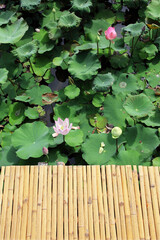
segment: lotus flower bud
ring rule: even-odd
[[[42,150],[44,155],[48,155],[48,149],[45,147],[44,146]]]
[[[122,133],[122,129],[118,127],[114,127],[111,132],[112,136],[112,138],[116,139],[119,138]]]
[[[41,29],[37,28],[34,30],[39,33],[41,31],[39,30]]]
[[[116,38],[117,36],[117,34],[114,27],[109,27],[105,32],[105,36],[107,40],[112,40]]]
[[[2,9],[6,8],[6,5],[4,4],[0,4],[0,9]]]

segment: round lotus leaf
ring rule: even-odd
[[[21,159],[17,157],[15,150],[12,146],[6,146],[1,149],[0,150],[0,166],[5,166],[18,165],[18,164],[20,160]]]
[[[110,133],[108,134],[103,133],[99,134],[93,134],[89,136],[89,137],[82,146],[83,155],[82,155],[86,162],[90,165],[100,165],[107,164],[107,163],[110,159],[116,152],[116,142],[112,137]]]
[[[30,0],[24,1],[26,0],[21,0],[21,7],[23,8],[27,8],[29,10],[34,8],[38,5],[40,4],[41,0]]]
[[[61,66],[62,62],[63,62],[63,58],[61,57],[55,57],[53,60],[53,64],[56,66]]]
[[[128,55],[126,54],[122,54],[124,55],[115,55],[111,57],[110,62],[112,67],[117,69],[118,68],[124,68],[128,66],[129,60]]]
[[[114,83],[112,87],[113,91],[115,95],[118,93],[122,93],[122,92],[126,94],[128,93],[135,92],[136,92],[136,91],[139,87],[137,83],[137,79],[135,75],[131,74],[122,73]]]
[[[153,44],[145,44],[145,48],[144,46],[139,52],[139,55],[141,59],[145,59],[149,60],[153,59],[158,51],[157,47]]]
[[[96,55],[93,54],[85,51],[77,54],[73,56],[69,62],[69,66],[68,71],[75,77],[79,79],[84,81],[87,80],[91,79],[93,76],[97,74],[98,70],[101,66],[101,65]]]
[[[70,85],[68,86],[64,89],[64,93],[69,99],[73,99],[77,97],[80,93],[80,89],[74,85]]]
[[[104,101],[104,97],[102,93],[98,93],[93,97],[92,104],[96,107],[101,107]]]
[[[158,110],[154,112],[147,118],[145,119],[140,119],[141,122],[148,126],[155,127],[160,127],[160,111]]]
[[[65,136],[65,141],[67,144],[68,145],[72,147],[75,147],[81,145],[83,142],[83,132],[80,128],[79,130],[72,130],[66,135]]]
[[[89,119],[91,125],[100,129],[104,129],[106,127],[107,121],[106,117],[102,116],[97,113],[96,115],[91,118],[90,117],[90,121]]]
[[[149,156],[153,154],[154,149],[156,149],[160,143],[158,136],[156,134],[156,130],[151,128],[145,127],[141,125],[137,124],[136,126],[128,128],[127,129],[125,133],[126,143],[126,148],[131,150],[135,150],[141,154],[141,158],[145,157],[146,159],[146,155]]]
[[[11,106],[10,104],[9,111],[9,123],[12,125],[18,125],[22,123],[25,118],[24,112],[25,110],[25,105],[22,103],[15,102],[15,104],[14,102]]]
[[[40,29],[40,32],[35,32],[33,35],[33,39],[37,41],[38,41],[38,52],[39,54],[43,54],[45,52],[52,50],[54,47],[53,41],[50,40],[48,33],[49,32],[44,29]]]
[[[0,98],[0,121],[1,121],[7,116],[9,112],[9,108],[10,102],[7,102],[6,104],[6,99],[1,100]]]
[[[24,20],[25,19],[21,18],[19,19],[10,25],[6,25],[6,27],[2,28],[1,26],[0,31],[0,43],[8,43],[13,44],[17,42],[23,37],[25,33],[28,29],[28,25],[27,24]]]
[[[6,12],[1,12],[0,15],[0,26],[4,24],[7,24],[15,14],[17,12],[9,11],[4,11]]]
[[[26,93],[29,98],[30,96],[30,104],[39,105],[43,106],[44,105],[42,101],[42,95],[46,93],[50,93],[52,92],[50,88],[48,86],[42,85],[40,86],[36,86],[32,88],[27,90]]]
[[[120,151],[117,157],[111,158],[111,160],[109,160],[108,164],[111,165],[137,165],[137,166],[141,164],[142,163],[140,158],[140,154],[135,150],[129,150],[127,151]]]
[[[59,24],[58,22],[59,27],[63,27],[68,28],[79,26],[81,20],[82,19],[78,17],[73,13],[68,12],[70,11],[64,11],[61,16],[59,20]]]
[[[99,91],[103,91],[104,92],[108,90],[113,84],[115,80],[114,76],[110,73],[106,73],[108,74],[98,74],[93,81],[93,90]]]
[[[35,119],[39,118],[39,114],[37,108],[35,107],[32,108],[28,107],[25,111],[24,113],[26,117],[28,117],[30,119]]]
[[[36,41],[32,41],[32,42],[27,43],[19,47],[12,51],[14,55],[18,57],[20,60],[21,61],[25,61],[25,59],[29,59],[32,56],[37,52],[38,46],[36,45]]]
[[[113,124],[114,126],[125,127],[126,125],[126,120],[129,116],[126,112],[123,106],[124,99],[119,96],[113,97],[115,96],[108,95],[110,96],[107,96],[104,102],[104,115],[107,119],[109,124]]]
[[[152,113],[152,110],[154,110],[154,106],[147,96],[146,95],[142,93],[143,94],[135,95],[129,95],[126,99],[126,100],[123,105],[124,109],[126,110],[128,114],[134,117],[143,117],[148,115]]]
[[[0,68],[0,84],[4,84],[7,80],[8,76],[8,70],[4,68]]]
[[[85,11],[89,13],[90,12],[90,8],[92,5],[92,1],[90,0],[72,0],[71,3],[72,3],[72,7],[74,10]]]
[[[133,37],[138,36],[142,33],[142,30],[145,25],[142,21],[141,23],[138,23],[130,24],[126,27],[123,28],[123,31],[126,31],[130,33]]]
[[[48,127],[46,127],[44,123],[40,122],[34,122],[32,123],[28,123],[24,124],[13,133],[12,138],[12,142],[13,146],[17,149],[16,153],[18,157],[23,159],[27,159],[30,157],[38,158],[39,157],[43,155],[42,149],[44,146],[48,148],[50,136]]]
[[[158,1],[152,1],[148,4],[146,12],[147,17],[152,18],[150,19],[156,20],[160,18],[160,2]]]

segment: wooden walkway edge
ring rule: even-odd
[[[67,166],[60,165],[56,166],[18,166],[2,167],[0,175],[0,240],[64,240],[112,240],[151,240],[160,240],[160,168],[156,167],[132,166],[114,166]]]

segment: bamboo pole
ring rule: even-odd
[[[88,185],[87,192],[87,196],[88,202],[87,200],[88,208],[88,215],[89,223],[88,221],[89,225],[89,238],[94,240],[95,239],[94,236],[93,221],[93,206],[92,193],[92,189],[91,174],[91,166],[88,165],[87,168],[87,187]]]

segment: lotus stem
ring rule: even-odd
[[[110,39],[109,48],[109,56],[111,56],[111,43],[112,43]]]
[[[118,153],[118,137],[116,140],[116,156]]]
[[[33,73],[34,74],[36,75],[33,69],[32,63],[31,62],[29,58],[29,60],[30,66]]]

